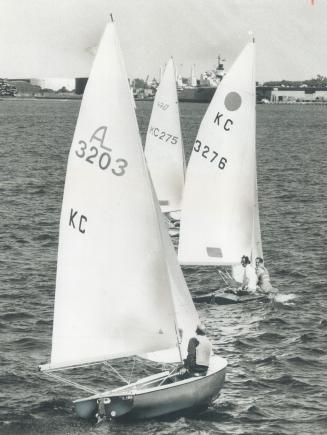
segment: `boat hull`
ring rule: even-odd
[[[74,402],[76,411],[79,416],[83,418],[91,418],[98,412],[102,410],[101,414],[105,414],[108,418],[124,418],[141,419],[150,418],[207,406],[217,398],[224,382],[227,364],[226,360],[217,356],[213,356],[207,376],[194,377],[187,379],[162,385],[160,384],[167,374],[163,374],[156,378],[155,385],[151,388],[144,388],[151,377],[143,379],[132,385],[117,390],[80,400]]]
[[[213,292],[201,295],[197,295],[192,297],[193,301],[197,303],[206,303],[222,305],[241,303],[247,302],[258,301],[266,301],[269,299],[267,295],[261,294],[251,294],[239,295],[231,293],[226,293],[221,291]]]
[[[191,102],[204,103],[208,103],[211,101],[216,90],[216,87],[197,86],[199,87],[188,88],[181,90],[178,95],[178,98],[180,102]]]

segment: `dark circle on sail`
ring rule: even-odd
[[[241,105],[242,101],[242,100],[240,95],[236,92],[230,92],[226,95],[224,103],[227,110],[232,111],[238,110]]]

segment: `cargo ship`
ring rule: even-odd
[[[209,103],[213,96],[217,87],[221,81],[225,74],[223,61],[224,63],[225,59],[221,59],[221,57],[219,54],[217,65],[215,69],[207,71],[201,75],[200,79],[195,79],[195,72],[193,67],[192,70],[191,77],[186,85],[179,86],[178,93],[178,97],[180,102],[188,102]]]

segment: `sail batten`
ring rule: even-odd
[[[260,236],[253,217],[257,211],[255,142],[255,92],[254,69],[254,43],[249,43],[243,50],[219,85],[203,119],[194,145],[187,170],[182,207],[178,256],[181,264],[224,265],[238,264],[242,255],[251,256],[253,251],[254,231],[258,240]]]

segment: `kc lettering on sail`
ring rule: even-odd
[[[221,126],[223,127],[225,131],[230,131],[231,126],[233,125],[233,121],[229,118],[225,119],[225,118],[224,114],[217,112],[217,113],[214,119],[214,124],[218,125],[216,126]]]
[[[70,210],[69,225],[74,229],[76,229],[83,234],[84,234],[86,230],[86,226],[87,218],[85,215],[81,214],[79,214],[79,212],[72,209]]]
[[[108,130],[108,126],[99,126],[93,133],[88,141],[83,140],[79,140],[77,148],[75,151],[76,156],[84,160],[90,164],[96,164],[101,170],[105,170],[110,167],[112,173],[116,176],[121,176],[125,174],[128,164],[127,160],[120,158],[113,160],[112,155],[112,149],[106,143],[106,138]]]

